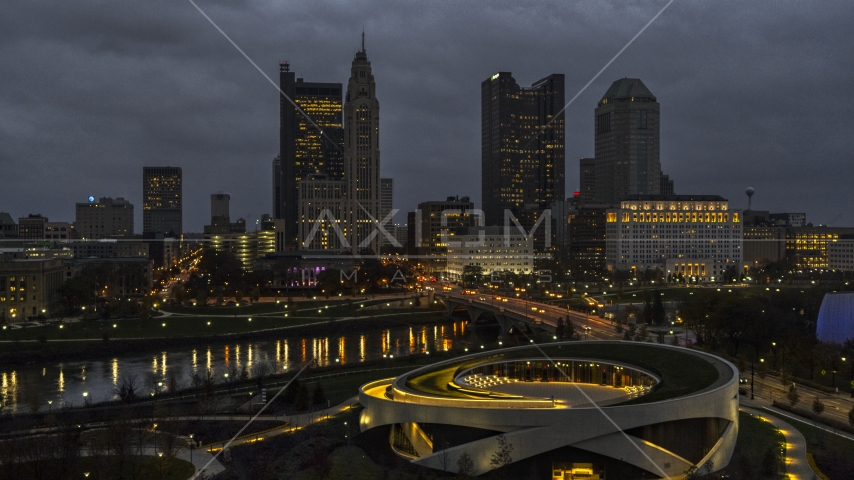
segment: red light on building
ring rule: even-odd
[[[573,191],[573,195],[574,197],[578,197],[580,196],[580,192],[579,191],[575,191],[574,193]]]

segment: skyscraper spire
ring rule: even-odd
[[[362,38],[361,47],[361,51],[364,52],[365,52],[365,35],[364,28],[363,26]]]

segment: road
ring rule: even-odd
[[[848,413],[854,406],[854,399],[850,398],[850,392],[841,392],[837,394],[822,392],[802,385],[798,385],[799,400],[798,407],[811,411],[814,399],[818,397],[825,407],[822,417],[832,418],[844,423],[848,424]],[[770,406],[774,400],[787,402],[788,385],[782,386],[778,376],[767,376],[763,379],[756,375],[754,379],[754,393],[755,399],[760,400],[765,404]],[[742,375],[750,381],[750,371],[746,370]]]
[[[569,310],[564,306],[558,306],[532,300],[492,294],[462,295],[462,289],[456,289],[449,291],[439,292],[462,302],[476,304],[491,310],[503,309],[508,312],[528,317],[534,321],[549,326],[553,329],[556,327],[558,318],[570,319],[582,339],[595,340],[608,340],[623,339],[623,334],[616,332],[614,323],[594,315],[587,315],[580,312]],[[677,329],[673,332],[678,335],[680,340],[684,344],[685,336],[681,329]],[[693,341],[693,335],[689,331],[688,339]],[[496,296],[500,296],[501,300],[496,300]]]

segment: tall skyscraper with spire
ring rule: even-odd
[[[369,250],[378,253],[381,239],[376,224],[381,221],[380,194],[379,111],[374,78],[365,48],[363,31],[361,50],[357,52],[352,63],[343,110],[344,124],[342,135],[342,177],[309,176],[298,182],[299,222],[299,248],[309,250],[329,250],[359,252]]]
[[[375,231],[375,220],[380,222],[380,161],[379,138],[379,105],[376,95],[376,85],[366,53],[363,32],[362,37],[362,47],[352,62],[344,108],[345,124],[345,155],[348,165],[347,172],[348,194],[353,203],[351,214],[351,248],[357,251],[367,248],[379,253],[379,236],[375,233],[369,241],[368,237]]]

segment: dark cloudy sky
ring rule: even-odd
[[[184,229],[199,232],[209,217],[209,193],[230,192],[233,215],[253,221],[271,210],[270,163],[278,151],[278,92],[185,0],[2,0],[0,6],[0,210],[19,216],[39,212],[55,220],[74,221],[74,204],[91,195],[129,198],[137,208],[137,231],[141,230],[141,174],[143,165],[182,166],[184,174]],[[677,0],[567,111],[567,194],[578,187],[577,158],[593,155],[593,108],[612,81],[625,76],[641,78],[661,102],[661,161],[680,194],[719,194],[732,200],[735,207],[746,207],[745,186],[755,186],[754,208],[806,212],[808,221],[854,225],[854,28],[854,3],[849,0]],[[458,194],[480,199],[480,82],[497,71],[511,71],[523,86],[552,73],[565,73],[567,98],[571,98],[667,1],[596,1],[196,0],[199,5],[275,80],[281,59],[307,81],[345,81],[364,26],[381,108],[380,144],[383,175],[396,179],[395,206],[408,211],[418,202]]]

